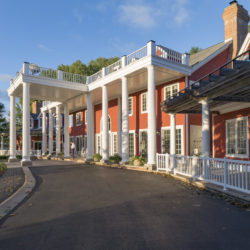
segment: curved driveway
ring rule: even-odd
[[[183,184],[173,179],[147,173],[102,167],[75,165],[68,163],[61,163],[61,166],[54,163],[50,166],[32,167],[32,171],[36,178],[38,186],[31,196],[0,227],[0,249],[36,250],[41,249],[64,249],[68,250],[75,249],[250,249],[250,212],[230,205],[206,192],[200,191]]]

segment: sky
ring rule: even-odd
[[[87,64],[90,60],[99,57],[110,57],[127,55],[145,45],[150,40],[169,48],[182,52],[189,51],[192,46],[197,46],[201,48],[206,48],[220,42],[224,41],[224,24],[222,18],[223,11],[229,4],[230,0],[119,0],[45,0],[41,1],[25,0],[0,1],[0,102],[4,103],[8,112],[9,108],[9,98],[6,91],[9,86],[9,80],[15,76],[16,72],[20,70],[24,61],[34,63],[47,68],[56,68],[61,64],[70,64],[78,59]],[[239,4],[242,4],[250,13],[250,0],[238,0]]]

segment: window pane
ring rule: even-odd
[[[73,115],[71,115],[73,114],[69,115],[69,127],[73,127]]]
[[[146,112],[147,110],[147,95],[148,94],[144,93],[142,95],[142,112]]]
[[[233,120],[229,121],[227,121],[227,153],[230,154],[234,154],[236,153],[235,146],[235,121]]]
[[[113,134],[113,153],[116,154],[117,152],[117,134]]]
[[[133,112],[133,99],[131,96],[128,100],[128,113],[130,116]]]
[[[178,91],[178,85],[176,84],[172,86],[172,96],[173,96],[177,95]]]
[[[140,153],[143,157],[147,158],[147,131],[141,131],[140,134]]]
[[[243,119],[245,120],[241,120],[237,121],[237,148],[238,154],[247,154],[247,120]]]
[[[76,125],[81,125],[81,112],[78,112],[76,115]]]
[[[168,153],[169,155],[170,151],[170,129],[164,129],[162,132],[162,153]]]
[[[181,129],[176,129],[176,154],[182,154],[182,150],[180,149],[182,149],[182,145],[181,142],[182,144],[181,137]]]
[[[134,133],[129,133],[129,157],[133,157],[134,155]]]
[[[165,87],[165,99],[169,99],[171,96],[171,89],[168,85],[168,87]]]

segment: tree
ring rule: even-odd
[[[0,103],[0,132],[6,132],[8,129],[8,122],[5,117],[4,115],[5,109],[4,104]]]
[[[250,25],[248,25],[248,33],[250,33]]]
[[[67,72],[71,73],[84,75],[89,76],[97,72],[103,68],[119,60],[119,58],[118,57],[114,57],[108,58],[100,57],[95,60],[91,60],[87,65],[83,63],[79,60],[77,60],[70,65],[66,65],[62,64],[58,66],[58,69]]]
[[[189,52],[190,55],[194,54],[202,50],[202,49],[196,46],[195,46],[191,47],[191,48]]]

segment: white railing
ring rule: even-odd
[[[122,66],[121,60],[118,60],[118,61],[110,65],[105,68],[106,75],[107,75],[119,70]]]
[[[102,70],[101,70],[96,73],[90,76],[89,77],[88,83],[91,83],[97,80],[102,78]]]
[[[156,45],[156,56],[161,57],[168,60],[176,63],[180,63],[181,65],[182,61],[182,53],[180,53],[176,51],[172,50],[160,45]]]
[[[41,150],[31,150],[30,153],[31,157],[32,155],[35,156],[40,156],[41,154]],[[0,156],[6,155],[7,156],[11,155],[10,154],[10,150],[0,150]],[[16,153],[16,155],[22,155],[22,150],[17,150]]]
[[[166,154],[157,154],[157,158],[156,162],[157,166],[157,171],[162,171],[171,172],[193,178],[206,181],[206,182],[222,186],[225,189],[229,188],[250,194],[250,161],[243,161],[227,159],[202,157],[192,156],[172,155]]]
[[[132,53],[127,56],[126,57],[126,62],[128,66],[130,64],[141,59],[142,58],[147,56],[147,46],[145,46]]]
[[[86,84],[86,81],[87,77],[82,75],[71,73],[67,72],[63,72],[63,79],[64,81],[68,81],[77,83],[81,83]]]
[[[30,64],[29,67],[29,75],[30,75],[41,78],[50,79],[58,79],[58,74],[57,70],[55,70],[48,68],[41,67],[35,64]]]

